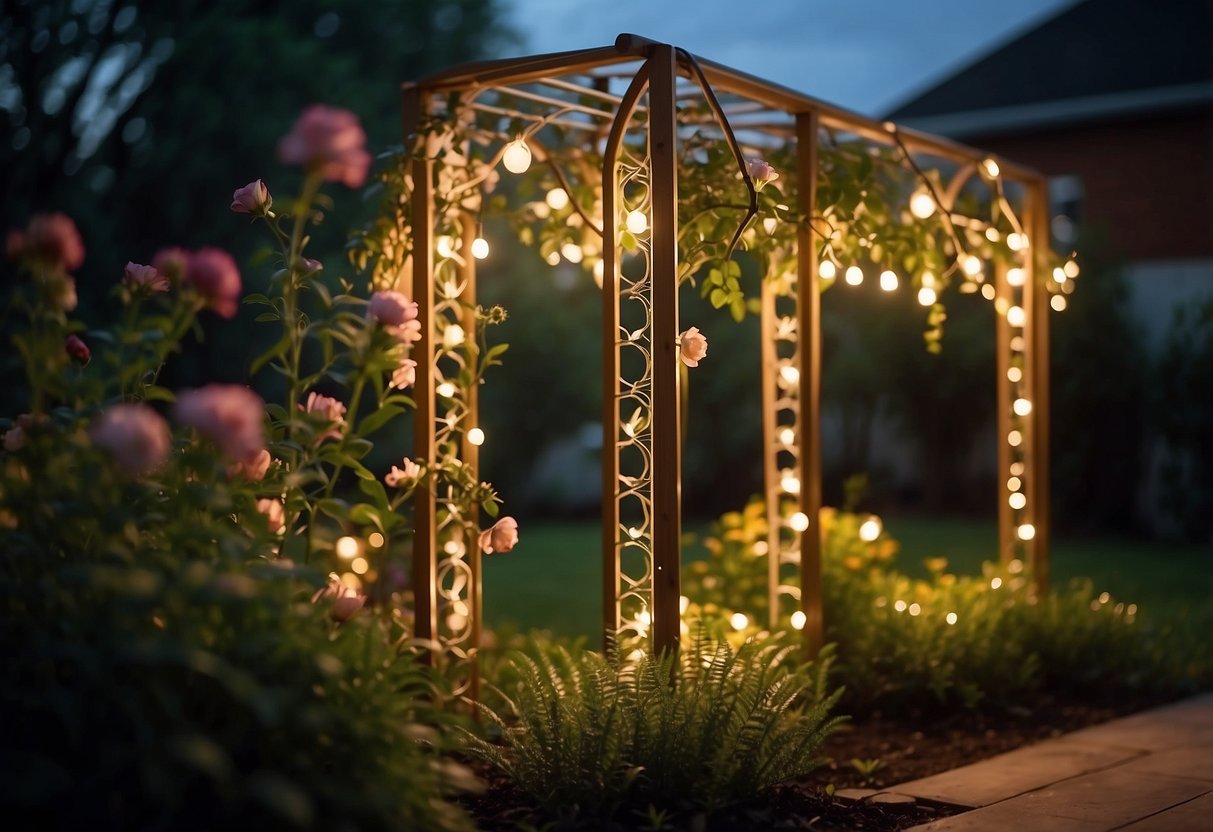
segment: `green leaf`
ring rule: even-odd
[[[389,505],[388,497],[384,485],[377,479],[364,480],[359,481],[358,486],[359,490],[373,500],[376,506],[382,510],[387,510]]]

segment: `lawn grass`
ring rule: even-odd
[[[484,559],[485,619],[488,628],[547,629],[564,636],[586,636],[591,646],[597,646],[601,625],[601,572],[598,524],[591,522],[554,522],[524,526],[520,545],[510,554]],[[1213,613],[1213,551],[1200,545],[1171,545],[1114,538],[1059,538],[1053,542],[1051,561],[1054,585],[1060,587],[1077,578],[1090,577],[1097,592],[1108,591],[1115,599],[1138,604],[1143,618],[1210,618]],[[993,522],[912,517],[885,517],[885,527],[903,545],[895,565],[915,578],[927,575],[922,563],[927,557],[947,557],[950,571],[959,574],[979,574],[982,561],[993,558],[998,535]],[[687,547],[684,561],[701,556],[695,547]]]

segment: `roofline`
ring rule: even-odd
[[[1213,102],[1213,81],[1202,81],[1188,84],[1160,87],[1020,105],[915,117],[904,117],[901,122],[916,129],[957,138],[1000,132],[1024,132],[1045,127],[1056,127],[1103,118],[1131,116],[1170,111]]]

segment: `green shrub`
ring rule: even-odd
[[[841,692],[827,693],[830,656],[803,666],[790,661],[794,648],[777,639],[745,644],[735,650],[725,643],[694,638],[678,656],[654,657],[641,651],[612,659],[590,651],[574,655],[562,648],[514,653],[501,686],[494,691],[504,705],[504,714],[484,706],[484,714],[501,733],[501,745],[466,732],[468,750],[505,774],[546,816],[585,819],[657,812],[704,812],[757,795],[777,783],[810,772],[821,763],[816,750],[841,719],[829,715]]]

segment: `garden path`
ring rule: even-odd
[[[964,767],[892,787],[886,791],[972,809],[914,828],[913,832],[974,832],[987,830],[1032,828],[1033,832],[1179,832],[1213,829],[1213,692],[1072,733]]]

